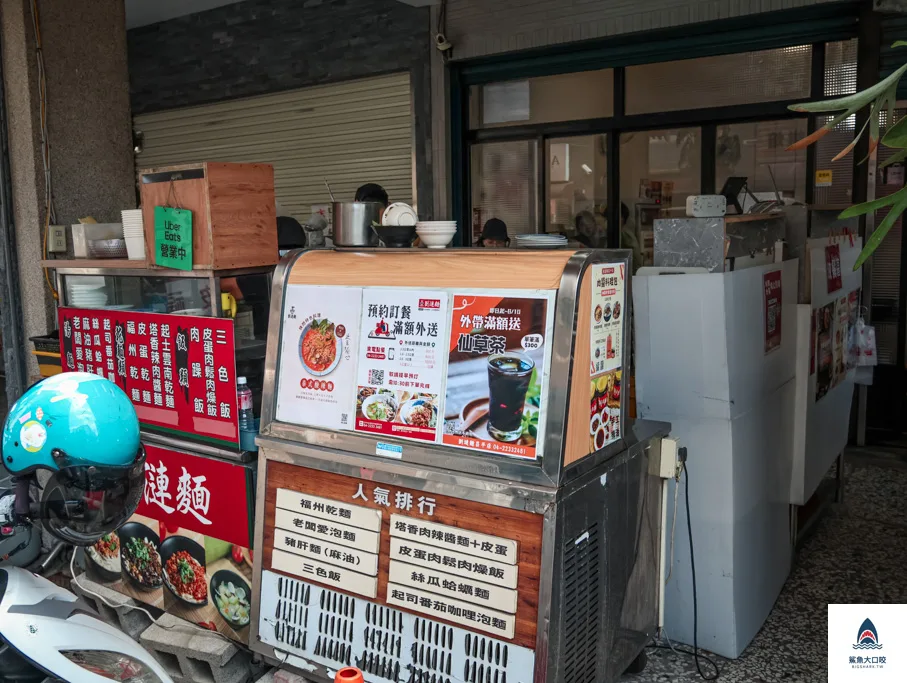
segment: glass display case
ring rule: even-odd
[[[56,268],[56,282],[60,306],[81,309],[229,318],[233,318],[237,375],[246,377],[253,394],[255,415],[259,415],[264,374],[265,347],[267,336],[272,268],[268,267],[219,271],[201,270],[186,271],[136,268],[68,268]]]

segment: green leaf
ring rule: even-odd
[[[900,190],[892,196],[897,197],[897,201],[892,207],[889,212],[878,227],[872,234],[858,257],[854,266],[855,271],[863,265],[867,259],[871,256],[881,243],[896,221],[907,208],[907,187]]]
[[[875,200],[854,205],[846,209],[839,214],[839,219],[845,219],[867,214],[886,207],[893,204],[897,201],[897,193],[895,193]]]
[[[888,147],[899,149],[903,149],[907,148],[907,117],[904,117],[887,131],[882,140],[883,144]]]
[[[880,164],[880,168],[884,168],[898,162],[904,161],[907,157],[907,149],[902,149],[884,161]]]
[[[843,109],[853,109],[858,110],[868,104],[887,91],[896,86],[900,79],[907,69],[907,63],[878,83],[860,92],[840,98],[830,100],[790,105],[789,109],[800,112],[818,113],[836,111]]]
[[[907,41],[899,40],[894,42],[891,46],[892,48],[903,47],[907,46]]]

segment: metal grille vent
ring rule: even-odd
[[[408,683],[450,683],[453,669],[453,659],[454,629],[446,626],[423,619],[417,618],[414,623],[414,641],[411,647],[411,673]]]
[[[564,675],[562,681],[576,681],[584,678],[595,679],[597,669],[598,645],[601,635],[601,620],[599,595],[600,567],[600,549],[598,524],[594,524],[581,534],[565,543],[563,579],[564,591],[563,611],[565,618],[562,639],[564,643]]]
[[[469,683],[506,683],[507,679],[506,670],[509,658],[508,644],[471,634],[466,634],[465,638],[466,662],[464,669],[464,679]]]
[[[320,604],[321,612],[318,619],[318,636],[315,648],[315,654],[344,665],[350,665],[352,657],[353,630],[353,620],[355,616],[355,601],[351,597],[325,590],[321,595]]]
[[[365,614],[364,649],[356,664],[365,672],[393,681],[399,681],[403,666],[400,659],[402,648],[403,618],[401,612],[387,607],[366,603]]]
[[[301,649],[305,649],[306,643],[306,629],[308,622],[308,609],[311,593],[311,587],[300,582],[294,581],[282,577],[278,580],[277,591],[279,597],[274,615],[274,622],[275,636],[280,643]]]

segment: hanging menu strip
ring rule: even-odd
[[[492,536],[455,527],[425,521],[396,514],[391,514],[391,536],[459,552],[515,566],[517,560],[517,541]]]
[[[272,554],[271,565],[273,569],[295,575],[349,592],[358,594],[374,599],[377,595],[377,576],[370,577],[363,574],[295,555],[275,548]]]
[[[391,538],[390,549],[390,562],[399,561],[415,564],[428,569],[451,573],[504,588],[516,589],[518,574],[518,565],[509,565],[482,559],[452,551],[397,538]]]
[[[415,565],[392,561],[390,564],[389,581],[412,588],[428,590],[434,593],[456,598],[482,606],[513,614],[517,612],[517,591],[490,585],[475,580],[441,572]]]
[[[333,521],[371,531],[380,532],[382,516],[381,511],[354,505],[345,504],[334,500],[322,498],[285,489],[277,489],[276,504],[278,508],[301,513],[313,517]]]
[[[515,616],[442,596],[436,595],[397,584],[388,583],[387,604],[398,606],[411,611],[459,624],[509,639],[513,639],[515,630]]]
[[[375,532],[295,513],[278,508],[275,513],[275,527],[303,534],[310,537],[358,549],[365,552],[378,553],[380,534]]]

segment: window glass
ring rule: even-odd
[[[470,111],[470,129],[474,129],[609,117],[613,115],[613,69],[604,69],[496,83],[470,87],[469,107]]]
[[[472,243],[477,242],[485,223],[492,218],[498,218],[506,224],[508,235],[537,233],[538,177],[537,154],[538,144],[536,140],[474,144],[471,148],[471,193]]]
[[[807,134],[807,123],[805,119],[761,122],[718,126],[716,144],[716,191],[720,191],[728,177],[747,177],[747,189],[761,200],[775,199],[776,189],[780,196],[805,201],[806,181],[806,149],[787,152],[787,147]],[[752,198],[740,197],[741,205],[744,209],[753,202]]]
[[[607,233],[605,218],[607,205],[607,140],[605,135],[550,138],[546,143],[547,173],[547,189],[546,204],[547,210],[546,231],[551,232],[561,232],[571,236],[575,235],[579,225],[581,234],[590,240],[592,246],[605,246]]]
[[[636,239],[642,252],[642,265],[652,265],[653,247],[653,223],[655,218],[685,215],[686,196],[700,194],[701,174],[701,128],[676,129],[625,133],[620,136],[620,177],[621,215],[628,218],[621,231],[621,244],[632,249],[632,242]]]
[[[810,99],[810,87],[811,45],[804,45],[777,49],[633,66],[626,68],[626,114],[634,114],[684,110],[792,99]]]

